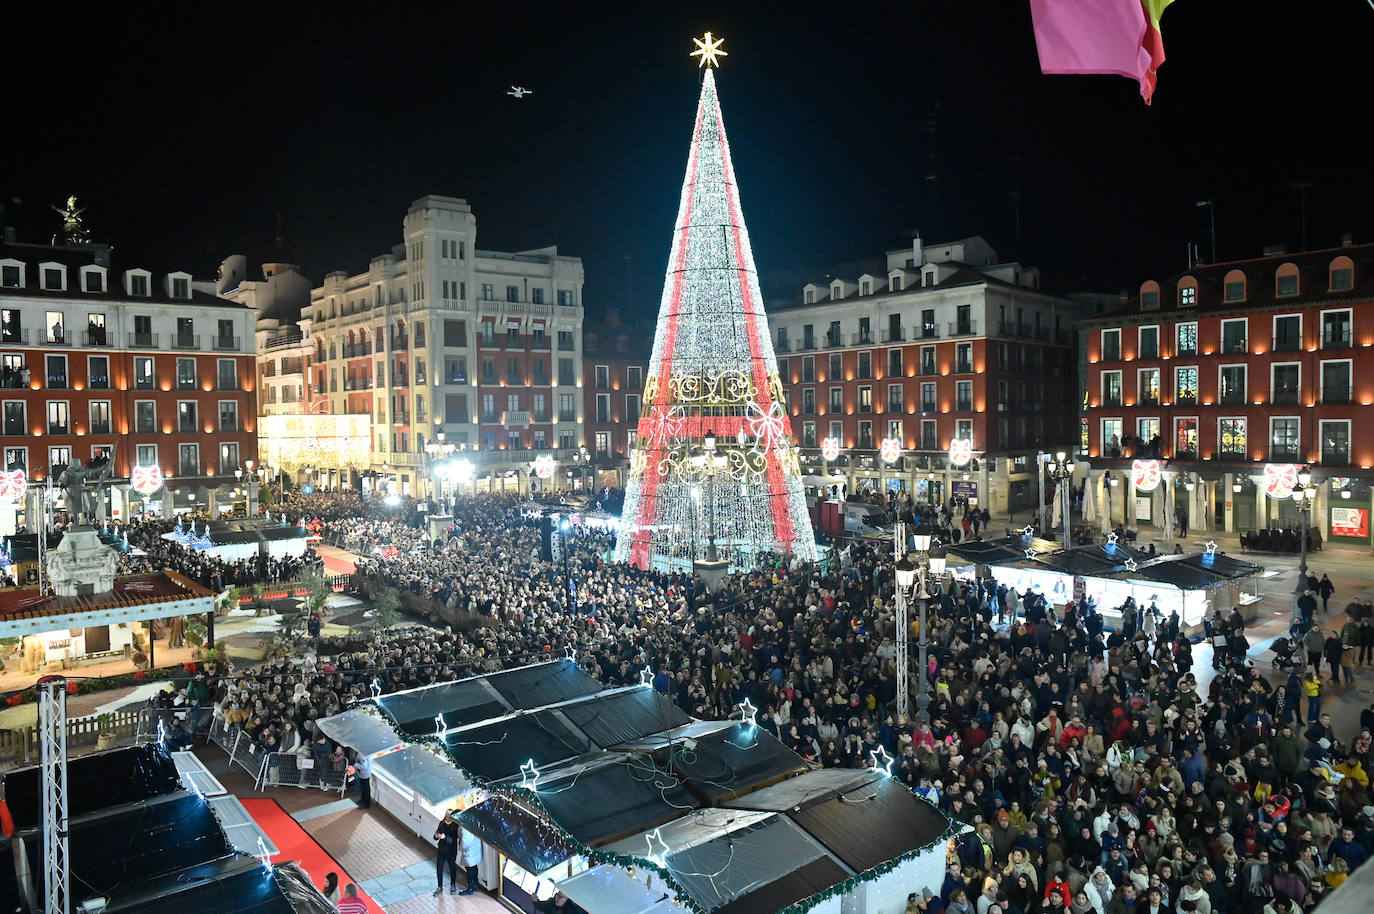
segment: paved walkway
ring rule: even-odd
[[[387,914],[498,914],[508,909],[483,889],[470,896],[448,895],[434,898],[435,876],[433,844],[418,837],[376,804],[366,811],[358,807],[352,796],[340,799],[338,793],[287,787],[255,788],[253,778],[240,768],[231,768],[225,753],[213,744],[195,747],[196,754],[230,792],[241,798],[272,797],[340,864]],[[327,873],[309,873],[316,885],[323,885]]]

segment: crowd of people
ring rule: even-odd
[[[1362,713],[1359,730],[1337,734],[1304,675],[1272,682],[1246,659],[1241,614],[1221,613],[1208,625],[1227,639],[1209,688],[1199,690],[1190,639],[1152,605],[1121,607],[1121,624],[1109,632],[1091,600],[1053,601],[980,581],[948,583],[931,608],[928,723],[896,716],[895,638],[917,635],[896,631],[891,548],[856,541],[831,566],[791,572],[781,559],[755,571],[733,574],[715,591],[682,576],[608,563],[613,534],[576,527],[565,563],[539,559],[539,530],[517,498],[497,496],[460,500],[447,535],[431,547],[413,505],[332,493],[296,498],[285,510],[359,544],[359,573],[377,583],[435,597],[474,623],[444,630],[407,627],[344,647],[310,670],[280,662],[218,680],[206,701],[216,716],[243,726],[264,746],[347,764],[312,722],[366,696],[374,679],[388,692],[561,655],[565,646],[609,685],[633,683],[648,665],[656,688],[695,718],[737,717],[746,698],[757,708],[759,725],[821,766],[864,767],[883,749],[893,758],[892,774],[971,827],[942,886],[914,892],[910,910],[1015,914],[1158,911],[1278,914],[1309,910],[1374,850],[1374,804],[1369,787],[1374,707]],[[931,519],[953,532],[965,519],[948,508]]]
[[[219,593],[230,587],[246,587],[256,583],[272,583],[296,580],[305,567],[320,565],[319,557],[309,548],[303,556],[268,556],[260,552],[253,557],[228,562],[206,551],[198,550],[178,541],[163,538],[179,526],[188,530],[197,521],[146,517],[129,522],[120,529],[120,536],[126,536],[131,549],[122,560],[121,573],[144,573],[165,569],[170,569]],[[133,548],[145,554],[135,557],[132,553]],[[203,525],[208,521],[201,519],[198,524]],[[196,526],[203,533],[205,526]]]

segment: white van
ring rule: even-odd
[[[850,535],[867,536],[890,535],[893,527],[893,520],[881,507],[859,503],[846,503],[844,508],[845,532]]]

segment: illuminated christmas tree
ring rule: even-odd
[[[782,552],[814,561],[816,548],[780,381],[711,69],[724,53],[708,32],[695,53],[705,70],[661,302],[615,557],[637,565],[686,570],[694,560],[721,559],[740,569],[754,566],[762,552]]]

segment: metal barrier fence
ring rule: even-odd
[[[265,757],[255,787],[260,790],[270,786],[294,786],[300,788],[316,788],[328,791],[337,791],[342,798],[345,791],[347,776],[346,770],[336,770],[328,760],[321,760],[286,752],[271,752]]]
[[[183,706],[164,709],[148,708],[138,711],[139,717],[134,736],[136,744],[141,745],[158,741],[164,738],[172,738],[181,723],[185,724],[186,736],[190,739],[206,739],[209,735],[214,718],[212,708],[195,706]],[[159,732],[159,724],[163,726]]]

